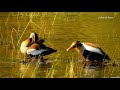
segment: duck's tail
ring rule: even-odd
[[[110,60],[111,60],[109,56],[100,48],[99,48],[103,54],[103,59]]]
[[[43,56],[51,54],[57,51],[57,50],[54,49],[49,47],[46,47],[46,51],[42,52],[42,54]]]
[[[104,55],[104,59],[111,60],[109,56],[106,54]]]

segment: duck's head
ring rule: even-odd
[[[38,40],[38,35],[35,33],[31,33],[29,38],[32,38],[32,43]]]
[[[66,51],[69,51],[73,49],[79,47],[77,46],[81,46],[81,42],[79,41],[74,41],[69,48],[66,49]]]

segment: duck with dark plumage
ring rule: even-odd
[[[95,64],[95,63],[99,65],[102,65],[103,60],[108,60],[109,62],[110,59],[108,55],[98,46],[92,43],[89,43],[85,42],[81,43],[80,41],[74,41],[69,48],[66,49],[66,51],[69,51],[75,48],[80,55],[81,59],[84,65],[85,64],[86,66],[86,60],[92,61],[91,62],[91,64]]]

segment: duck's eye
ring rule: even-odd
[[[77,44],[72,47],[74,48],[78,47],[77,46]]]

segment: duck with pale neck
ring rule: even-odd
[[[94,62],[95,61],[99,62],[103,62],[103,60],[110,60],[109,56],[98,46],[92,43],[86,43],[88,42],[84,43],[86,42],[81,43],[80,41],[74,41],[69,48],[66,49],[66,51],[70,51],[75,48],[76,50],[80,55],[82,61],[85,62],[86,62],[86,58],[87,59],[90,61]]]
[[[33,44],[31,43],[34,43],[37,39],[38,41],[38,37],[36,33],[31,33],[29,37],[29,38],[26,39],[21,43],[20,50],[22,54],[26,55],[27,53],[28,48]]]
[[[21,45],[20,49],[21,53],[27,56],[30,56],[32,59],[32,57],[36,57],[36,60],[40,55],[42,57],[43,56],[51,54],[57,51],[58,50],[54,50],[53,48],[48,47],[42,43],[45,41],[42,39],[39,40],[38,37],[39,36],[35,33],[31,33],[29,37],[30,38],[28,38],[21,43]]]

